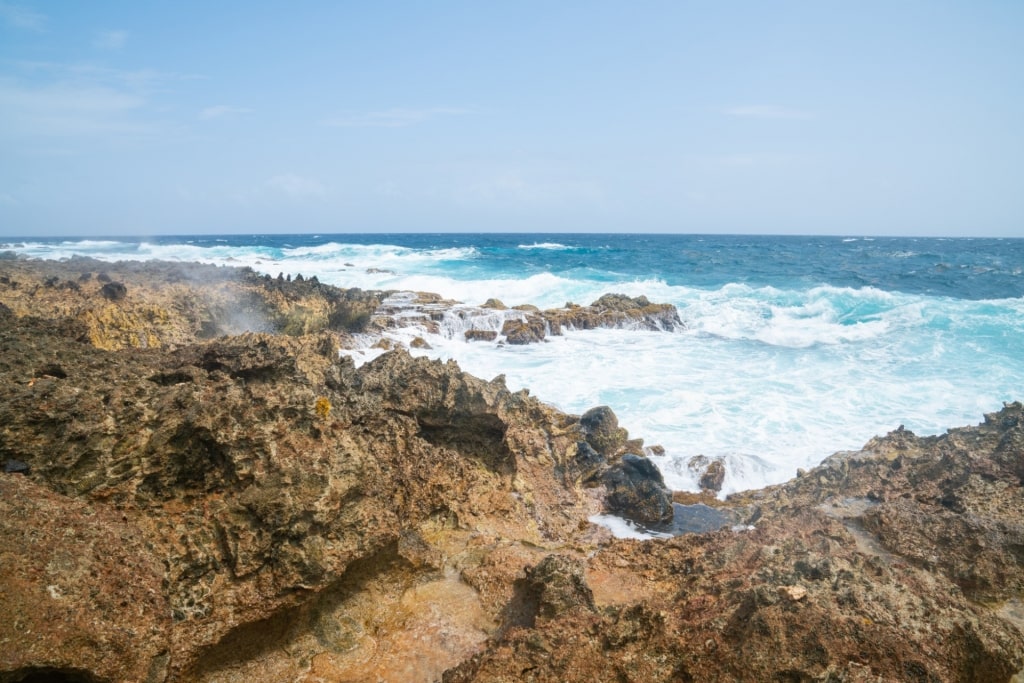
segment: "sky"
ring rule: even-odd
[[[1024,3],[1020,0],[851,0],[412,1],[177,2],[0,0],[0,236],[54,236],[293,232],[620,232],[1024,236]]]

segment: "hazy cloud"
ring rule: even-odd
[[[319,181],[294,174],[280,174],[269,179],[266,183],[267,187],[294,199],[300,199],[320,197],[325,194],[325,189]]]
[[[60,83],[32,87],[7,80],[0,80],[0,124],[13,134],[46,135],[58,135],[90,133],[105,131],[126,130],[132,126],[125,116],[145,104],[144,98],[136,94],[100,85]]]
[[[536,167],[526,169],[512,167],[474,168],[472,173],[456,183],[453,199],[459,204],[470,206],[497,208],[512,208],[541,207],[549,209],[574,205],[599,203],[603,201],[603,194],[599,185],[590,180],[577,177],[568,169],[548,167],[543,163]]]
[[[97,33],[92,45],[98,49],[109,50],[121,50],[125,45],[128,38],[128,32],[121,30],[110,30]]]
[[[37,31],[43,30],[47,20],[47,16],[24,6],[16,5],[0,1],[0,20],[12,27],[22,29]]]
[[[724,114],[731,117],[765,119],[796,120],[809,120],[815,118],[815,114],[811,112],[782,106],[762,104],[729,107],[723,110]]]
[[[20,77],[0,76],[0,136],[20,136],[24,137],[89,135],[108,132],[122,134],[149,134],[167,125],[147,118],[153,111],[151,99],[165,89],[168,82],[191,77],[145,70],[128,71],[83,64],[68,64],[45,62],[16,62]]]
[[[373,112],[346,115],[330,118],[323,121],[324,125],[339,127],[375,127],[394,128],[410,126],[435,118],[444,116],[463,115],[471,113],[469,109],[449,107],[417,108],[395,108]]]
[[[231,117],[237,115],[251,113],[252,109],[228,105],[215,105],[203,109],[199,114],[200,120],[210,120]]]

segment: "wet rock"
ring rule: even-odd
[[[508,344],[515,345],[523,345],[543,341],[546,335],[546,326],[544,320],[537,316],[529,316],[524,320],[509,319],[504,322],[501,332]]]
[[[587,411],[580,417],[580,423],[588,443],[599,453],[607,458],[611,458],[619,454],[628,439],[628,431],[619,427],[617,417],[611,408],[607,406],[598,406]]]
[[[507,306],[502,302],[498,299],[494,298],[490,298],[481,306],[482,308],[498,310],[507,310]]]
[[[577,443],[577,449],[575,461],[580,474],[580,480],[585,482],[593,479],[607,465],[607,459],[595,450],[590,444],[585,441],[581,441]]]
[[[733,510],[727,508],[713,507],[703,503],[683,504],[673,503],[673,517],[670,524],[652,525],[652,530],[666,532],[675,535],[710,532],[734,525],[739,521],[738,516]]]
[[[708,464],[707,468],[701,476],[698,484],[701,489],[709,490],[717,492],[721,490],[725,475],[725,467],[721,460],[715,460]]]
[[[604,472],[603,481],[608,490],[606,504],[609,511],[641,523],[660,524],[671,521],[673,516],[673,507],[671,494],[666,487],[661,473],[651,461],[643,457],[627,454]]]
[[[494,341],[497,337],[497,332],[493,330],[470,329],[465,331],[464,338],[468,341],[484,341],[489,342]]]
[[[604,295],[588,306],[581,306],[568,302],[564,308],[547,310],[542,314],[551,324],[572,329],[619,328],[631,328],[655,331],[659,330],[670,331],[683,327],[676,308],[670,304],[654,304],[643,296],[632,298],[625,295],[612,293]]]

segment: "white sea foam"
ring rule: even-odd
[[[543,242],[545,243],[523,244],[518,245],[518,249],[534,249],[557,250],[564,250],[572,248],[570,247],[559,243],[551,242]]]
[[[601,515],[593,515],[587,519],[591,522],[603,526],[609,529],[616,538],[624,539],[643,540],[649,540],[657,538],[669,538],[672,534],[666,533],[649,531],[642,529],[629,520],[628,520],[613,515],[603,514]]]

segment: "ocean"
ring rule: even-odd
[[[665,455],[653,457],[672,489],[695,490],[695,475],[686,464],[695,454],[725,461],[727,475],[721,495],[784,481],[836,451],[858,449],[870,438],[903,426],[923,436],[978,422],[1005,402],[1024,399],[1024,239],[580,234],[478,234],[219,235],[72,240],[10,239],[0,249],[53,260],[79,254],[110,261],[164,259],[251,267],[260,273],[313,276],[340,287],[434,292],[471,305],[496,297],[509,306],[528,303],[544,308],[589,303],[611,291],[676,305],[686,328],[672,332],[625,330],[568,331],[541,344],[517,346],[463,340],[467,321],[452,315],[436,335],[412,328],[388,332],[399,341],[424,336],[432,348],[412,353],[457,361],[463,369],[486,380],[503,373],[510,389],[529,388],[533,395],[567,412],[580,413],[599,404],[611,406],[630,435],[664,447]],[[381,352],[367,348],[350,352],[359,364]]]

